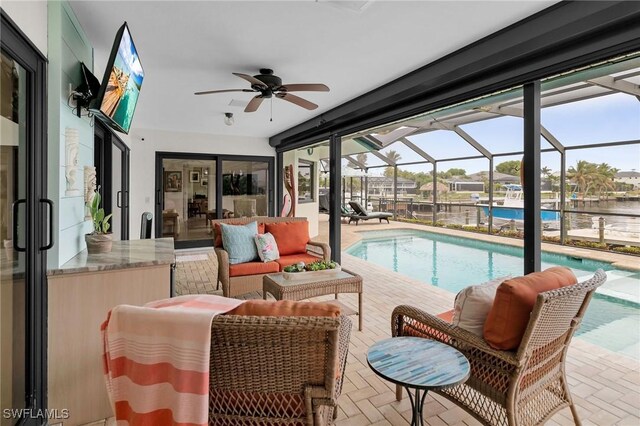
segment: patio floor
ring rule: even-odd
[[[354,321],[344,387],[339,401],[340,405],[337,425],[407,425],[411,416],[409,399],[405,396],[401,402],[395,401],[394,385],[381,379],[371,371],[366,362],[366,353],[369,346],[376,341],[390,336],[390,316],[394,307],[401,304],[411,304],[431,313],[437,313],[450,309],[453,303],[453,294],[387,270],[343,253],[342,265],[362,275],[364,282],[364,328],[362,332],[357,331],[357,320],[353,316]],[[574,338],[567,361],[568,379],[584,425],[640,425],[640,367],[636,361]],[[176,278],[176,288],[181,292],[210,290],[216,286],[207,281],[211,275],[211,263],[199,252],[191,257],[182,258],[188,253],[180,253]],[[425,420],[428,425],[474,425],[479,423],[461,409],[441,397],[429,395],[425,401]],[[547,425],[564,425],[573,424],[569,409],[563,409]],[[355,226],[343,227],[343,246],[349,245],[358,239]],[[376,229],[387,229],[407,226],[392,223],[391,225],[358,225],[357,230]],[[341,301],[357,310],[357,295],[341,295]],[[332,299],[328,296],[313,300]]]

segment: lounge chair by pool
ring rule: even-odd
[[[379,219],[380,223],[385,219],[389,224],[389,218],[393,216],[392,213],[384,212],[367,212],[359,203],[354,201],[350,201],[349,204],[355,213],[349,217],[349,223],[353,222],[357,225],[360,220]]]

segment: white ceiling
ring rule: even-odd
[[[132,128],[147,128],[217,134],[269,137],[341,104],[549,6],[553,1],[354,1],[339,2],[319,1],[212,1],[208,2],[162,1],[71,1],[72,5],[95,50],[95,74],[101,78],[115,34],[122,22],[127,21],[146,73]],[[270,106],[266,100],[257,112],[244,114],[242,106],[228,106],[232,100],[249,101],[253,93],[231,93],[195,96],[196,91],[233,88],[249,88],[249,84],[230,73],[237,72],[255,75],[261,67],[272,68],[284,83],[326,83],[332,90],[328,93],[298,92],[300,96],[320,105],[316,111],[309,111],[279,99],[273,100],[273,122],[269,122]],[[223,112],[234,112],[235,124],[227,127],[223,122]]]

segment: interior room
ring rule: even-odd
[[[517,1],[175,1],[3,0],[0,6],[0,264],[0,426],[195,425],[640,425],[640,24],[640,1]]]

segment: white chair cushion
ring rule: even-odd
[[[483,336],[483,327],[494,300],[498,286],[504,281],[512,277],[509,275],[491,280],[482,284],[466,287],[457,294],[454,305],[453,324],[479,336]]]

